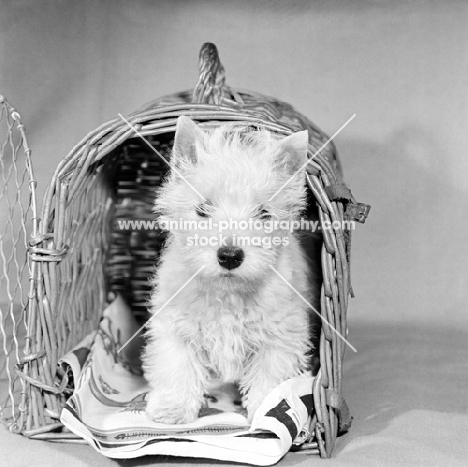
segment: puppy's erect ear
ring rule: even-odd
[[[195,143],[203,140],[204,134],[203,130],[198,127],[193,120],[185,116],[180,116],[177,121],[173,151],[173,161],[174,165],[178,165],[182,162],[186,161],[196,163],[197,161],[197,157]]]
[[[281,161],[283,166],[288,173],[292,174],[299,170],[306,162],[307,158],[308,140],[308,130],[293,133],[293,134],[282,139],[279,143],[281,150]]]

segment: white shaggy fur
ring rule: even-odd
[[[229,271],[221,267],[217,259],[218,246],[189,246],[186,240],[195,233],[173,229],[163,252],[153,283],[151,311],[157,315],[148,324],[147,343],[143,357],[145,375],[152,389],[147,398],[147,414],[150,419],[164,423],[188,423],[197,418],[211,376],[238,383],[250,419],[267,394],[281,382],[307,369],[309,342],[307,305],[280,279],[270,266],[274,268],[307,299],[311,299],[306,261],[296,237],[287,231],[275,230],[270,236],[288,237],[289,244],[264,248],[260,246],[243,246],[244,260],[240,266]],[[307,159],[307,132],[303,131],[281,139],[264,130],[254,131],[240,125],[224,125],[212,131],[203,131],[187,117],[179,117],[173,152],[171,174],[158,193],[155,210],[163,220],[201,220],[196,207],[203,204],[207,216],[216,221],[231,219],[246,220],[259,216],[259,204],[272,219],[293,221],[298,218],[305,206],[305,185],[303,171],[269,203],[270,198]],[[223,233],[232,244],[234,236],[267,236],[263,230],[241,231],[231,230]],[[202,266],[203,270],[165,306],[170,299]],[[185,181],[187,181],[210,202],[207,206]],[[218,236],[218,230],[199,232],[199,235]]]

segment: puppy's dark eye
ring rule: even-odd
[[[208,202],[200,204],[196,207],[196,213],[201,217],[210,217],[210,211],[209,213],[210,207],[210,203]]]
[[[266,221],[271,219],[271,215],[269,211],[263,206],[259,206],[257,212],[256,217],[262,220]]]

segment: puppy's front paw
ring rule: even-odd
[[[251,422],[255,413],[260,406],[263,402],[269,391],[263,391],[255,388],[251,388],[247,394],[244,399],[243,404],[247,410],[247,417],[250,423]]]
[[[199,411],[202,403],[196,400],[191,400],[186,397],[182,397],[178,394],[165,394],[155,390],[154,390],[147,396],[147,401],[146,414],[149,419],[158,423],[169,424],[181,424],[190,423],[197,419]]]

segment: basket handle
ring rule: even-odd
[[[192,103],[219,104],[223,93],[223,89],[225,85],[225,71],[223,66],[220,61],[218,51],[216,47],[213,43],[204,43],[200,51],[199,60],[199,78],[192,95]]]

